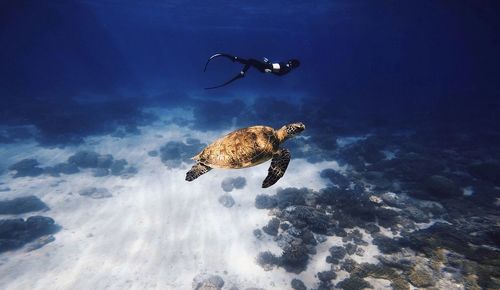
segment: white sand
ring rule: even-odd
[[[169,141],[183,141],[189,136],[208,143],[224,132],[201,132],[165,124],[163,119],[150,126],[141,128],[142,134],[119,139],[109,136],[88,138],[85,145],[60,149],[42,148],[33,143],[0,146],[1,164],[5,167],[24,158],[37,158],[43,167],[63,162],[78,150],[89,149],[102,154],[112,154],[116,159],[123,158],[138,169],[138,174],[130,179],[115,177],[93,177],[91,171],[85,170],[77,174],[54,177],[44,175],[33,178],[12,178],[12,173],[4,174],[1,180],[13,190],[1,193],[3,199],[36,194],[50,207],[49,211],[40,214],[52,217],[62,228],[55,236],[57,240],[37,250],[28,252],[23,248],[0,255],[0,289],[190,289],[193,277],[201,273],[219,274],[226,281],[226,286],[257,287],[280,289],[289,288],[291,279],[298,277],[310,287],[315,285],[317,272],[331,269],[325,261],[330,246],[342,243],[333,236],[317,247],[318,254],[312,257],[308,269],[299,275],[277,268],[266,272],[254,262],[259,252],[269,250],[280,253],[276,243],[267,234],[261,241],[254,237],[253,230],[266,225],[270,218],[267,210],[259,210],[254,207],[255,196],[262,193],[275,194],[278,188],[305,187],[318,190],[326,186],[328,181],[319,177],[319,172],[326,168],[339,168],[336,162],[309,163],[302,159],[293,159],[285,176],[274,186],[269,189],[259,188],[267,173],[268,163],[253,168],[238,170],[214,170],[190,183],[183,180],[190,164],[171,170],[162,164],[159,157],[149,157],[146,152],[158,149]],[[224,177],[244,176],[247,180],[247,187],[230,192],[236,202],[232,208],[226,208],[219,204],[218,197],[224,193],[220,186]],[[107,188],[113,195],[110,199],[95,199],[79,196],[79,190],[90,186]],[[357,262],[371,261],[378,252],[374,246],[368,246],[364,258],[356,257]],[[150,110],[164,116],[172,116],[171,112]],[[178,111],[178,115],[189,116],[189,112]],[[32,213],[19,216],[28,217]]]

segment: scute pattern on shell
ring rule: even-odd
[[[234,131],[215,141],[209,145],[197,155],[193,159],[214,168],[243,168],[257,165],[271,159],[273,154],[279,149],[279,141],[273,128],[265,126],[254,126]]]

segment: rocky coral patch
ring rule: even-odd
[[[94,199],[99,199],[108,198],[112,197],[112,194],[105,188],[87,187],[89,188],[84,188],[79,191],[79,195],[86,197],[88,197]]]
[[[19,214],[31,212],[36,211],[40,211],[49,210],[48,206],[37,197],[35,196],[27,196],[25,197],[21,197],[8,200],[0,201],[0,214]]]
[[[245,187],[246,185],[246,179],[243,177],[238,177],[234,178],[230,177],[226,177],[221,183],[221,188],[226,192],[230,192],[235,189],[241,189]]]
[[[193,280],[192,285],[192,289],[195,290],[221,290],[224,285],[224,281],[220,276],[216,275],[205,274],[201,274],[196,276]]]
[[[25,220],[20,218],[16,219],[6,219],[0,220],[0,253],[3,252],[19,248],[31,242],[40,237],[52,234],[58,231],[59,227],[57,226],[52,218],[41,216],[31,216]],[[45,242],[39,242],[38,246],[40,247],[54,238],[46,238]],[[33,250],[38,247],[36,246],[29,249]]]
[[[127,161],[124,159],[116,159],[110,154],[100,154],[93,151],[79,151],[68,158],[66,162],[59,163],[53,166],[41,167],[39,163],[36,159],[24,159],[8,167],[10,171],[15,171],[14,178],[23,177],[35,177],[44,174],[46,174],[57,177],[63,174],[69,175],[78,173],[83,169],[92,169],[94,177],[99,177],[111,175],[117,176],[121,176],[125,178],[131,177],[137,173],[137,169],[133,166],[129,166]]]
[[[302,188],[292,188],[278,189],[275,195],[257,195],[254,205],[260,209],[268,209],[272,219],[263,231],[271,235],[282,250],[282,255],[274,255],[269,252],[260,253],[258,262],[265,267],[280,266],[291,272],[300,272],[306,269],[308,261],[315,255],[319,236],[342,238],[342,243],[330,247],[326,262],[332,265],[332,271],[318,272],[317,289],[362,289],[372,287],[366,278],[389,280],[393,289],[428,288],[453,283],[472,289],[487,288],[495,289],[500,287],[500,237],[498,226],[500,192],[498,188],[497,161],[477,159],[482,154],[473,151],[469,144],[462,144],[468,151],[463,154],[457,154],[457,148],[440,151],[412,135],[377,137],[373,136],[346,146],[336,147],[331,152],[346,168],[341,172],[331,169],[320,171],[320,176],[330,181],[331,185],[318,191]],[[367,254],[364,247],[370,244],[375,245],[382,255],[376,256],[378,263],[359,263],[354,260]],[[338,271],[348,272],[348,277],[339,282],[336,277]],[[387,157],[387,149],[397,153]],[[294,280],[296,289],[302,287]]]
[[[182,166],[182,162],[189,163],[191,158],[201,151],[205,144],[200,143],[200,141],[192,138],[188,138],[185,142],[171,141],[162,146],[159,150],[160,157],[165,166],[172,168],[178,168]]]

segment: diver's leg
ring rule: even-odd
[[[239,79],[244,77],[246,73],[246,72],[250,67],[250,65],[246,64],[243,69],[234,77],[226,82],[220,85],[215,86],[206,88],[204,89],[213,89],[222,87],[227,85]]]
[[[218,53],[210,57],[209,61],[214,58],[219,57],[224,57],[229,59],[233,61],[234,62],[238,62],[238,63],[246,65],[253,62],[260,62],[254,59],[246,59],[228,54],[224,53]]]
[[[238,62],[242,64],[247,64],[247,60],[245,59],[244,59],[224,53],[217,53],[213,55],[207,60],[204,70],[205,72],[207,68],[207,67],[211,60],[215,59],[213,58],[222,57],[227,58],[234,62]]]

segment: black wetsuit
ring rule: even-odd
[[[268,61],[267,62],[261,61],[254,59],[243,59],[238,57],[234,57],[234,61],[245,65],[241,72],[244,74],[250,67],[254,67],[259,71],[263,73],[270,73],[281,76],[289,73],[292,69],[288,63],[281,62],[279,63],[272,63]]]
[[[205,70],[211,60],[217,57],[224,57],[236,62],[243,64],[244,66],[240,72],[234,77],[228,81],[220,85],[211,87],[205,89],[212,89],[221,87],[226,85],[240,78],[243,78],[250,67],[253,67],[262,73],[271,73],[275,75],[282,76],[288,73],[293,69],[289,63],[284,62],[274,63],[270,62],[266,59],[265,61],[261,61],[254,59],[246,59],[222,53],[218,53],[210,57],[205,66]]]

